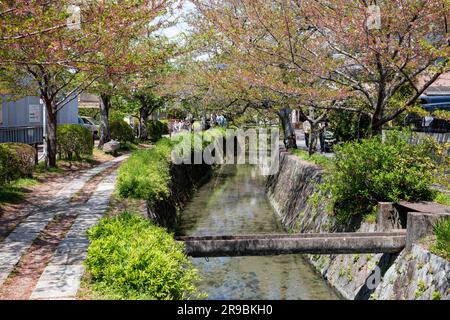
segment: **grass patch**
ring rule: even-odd
[[[91,242],[85,263],[88,273],[84,283],[88,288],[84,292],[89,296],[96,298],[102,297],[107,299],[126,300],[176,300],[200,297],[194,283],[199,279],[197,270],[193,268],[190,260],[184,252],[184,244],[175,241],[172,235],[166,229],[155,226],[147,219],[136,214],[126,212],[111,218],[103,218],[98,225],[89,230],[88,235]]]
[[[46,163],[40,162],[35,168],[34,173],[42,174],[51,173],[62,173],[65,171],[59,167],[48,167],[44,164]]]
[[[377,213],[376,210],[373,210],[372,212],[364,216],[364,222],[371,224],[376,224],[377,217]]]
[[[7,203],[16,203],[20,201],[24,198],[27,188],[37,185],[38,181],[34,179],[28,178],[23,178],[14,181],[10,183],[4,185],[0,187],[0,204]]]
[[[436,238],[435,242],[430,248],[431,252],[442,257],[446,259],[450,259],[450,217],[440,220],[434,227],[434,234]]]
[[[138,144],[131,142],[126,142],[122,144],[121,147],[120,151],[124,151],[126,152],[131,151],[135,151],[141,149],[142,149]]]
[[[450,206],[450,195],[441,192],[437,192],[435,198],[432,200],[435,202],[444,205]]]
[[[331,159],[321,154],[315,153],[314,154],[310,156],[308,152],[304,150],[298,149],[292,149],[291,152],[298,157],[303,160],[311,162],[327,170],[331,168],[333,164]]]

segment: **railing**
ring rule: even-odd
[[[4,128],[0,128],[0,143],[4,143],[11,142],[15,143],[34,144],[39,144],[43,143],[43,126],[38,126],[36,127],[20,127]]]

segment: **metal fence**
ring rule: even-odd
[[[0,128],[0,143],[9,143],[7,142],[30,144],[39,144],[43,143],[43,126],[38,126],[36,127],[22,127],[4,128]]]

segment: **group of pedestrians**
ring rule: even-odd
[[[330,131],[328,122],[321,122],[323,123],[319,123],[316,134],[318,134],[320,145],[320,152],[323,153],[328,152],[330,148],[330,144],[328,140],[332,137],[332,132]],[[313,142],[313,149],[315,146],[315,141],[311,141],[311,124],[309,121],[305,121],[304,123],[303,121],[303,128],[305,139],[305,143],[307,148],[309,148],[311,142],[312,144]]]
[[[191,125],[192,125],[190,121],[188,120],[176,120],[173,122],[171,122],[171,127],[172,127],[170,131],[174,133],[177,133],[185,130],[190,131]]]
[[[171,121],[169,125],[170,133],[178,133],[182,131],[203,130],[207,130],[214,126],[218,126],[225,127],[227,124],[226,118],[222,115],[211,115],[207,117],[203,116],[200,120],[196,122],[195,118],[191,116],[186,118],[185,120],[178,120]],[[201,124],[195,128],[194,123]]]

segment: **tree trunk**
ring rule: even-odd
[[[111,140],[110,132],[109,127],[109,113],[111,102],[111,96],[107,94],[101,94],[100,97],[101,97],[100,110],[100,136],[99,147],[102,147],[103,145]]]
[[[150,111],[148,107],[146,106],[141,106],[141,108],[139,110],[139,139],[144,140],[148,140],[148,130],[147,123],[150,113]]]
[[[284,142],[286,149],[293,149],[291,148],[297,149],[296,138],[295,131],[290,118],[291,110],[291,109],[286,107],[281,109],[278,113],[282,126],[284,134]]]
[[[56,167],[57,165],[56,156],[57,158],[57,111],[55,111],[51,102],[45,102],[45,106],[47,115],[47,122],[46,126],[47,134],[45,144],[46,142],[46,152],[47,150],[45,162],[47,167]]]
[[[381,125],[377,124],[380,122],[380,118],[378,116],[374,115],[375,116],[372,116],[369,133],[369,137],[372,137],[383,134],[382,133],[382,123]]]

